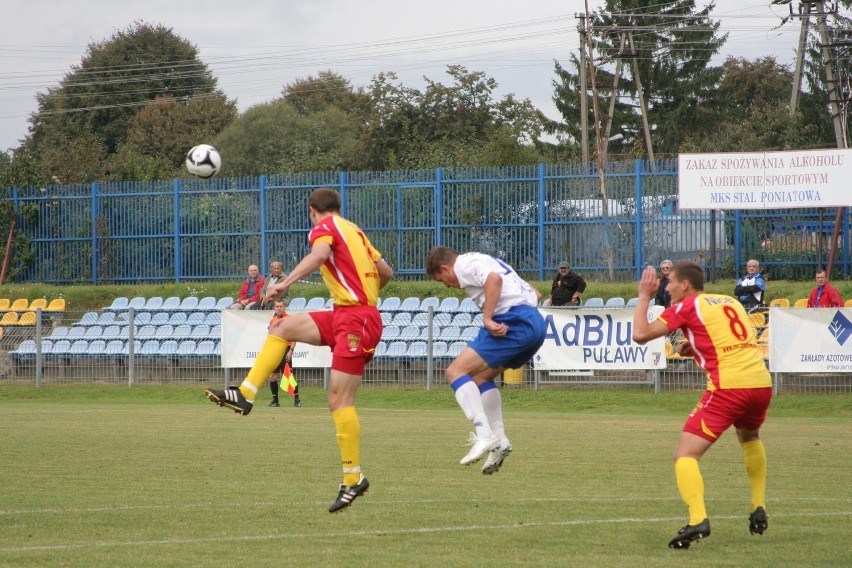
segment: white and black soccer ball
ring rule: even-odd
[[[194,176],[205,179],[211,178],[217,175],[221,169],[222,163],[221,156],[216,148],[207,144],[199,144],[191,149],[188,153],[185,162],[187,170]]]

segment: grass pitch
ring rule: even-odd
[[[515,449],[498,474],[483,477],[478,465],[458,466],[469,427],[447,388],[424,390],[362,388],[357,404],[362,426],[362,463],[372,489],[338,516],[325,512],[336,493],[340,477],[339,456],[323,390],[303,389],[304,408],[260,406],[246,418],[207,402],[199,385],[127,388],[111,386],[47,387],[4,385],[0,390],[0,564],[7,566],[443,566],[745,566],[849,566],[849,540],[852,535],[852,396],[782,396],[775,400],[763,432],[769,460],[769,531],[763,537],[748,535],[748,487],[735,434],[728,432],[701,462],[713,535],[685,551],[668,550],[667,542],[688,518],[675,486],[671,456],[682,422],[700,393],[653,394],[627,391],[503,390],[507,429]]]

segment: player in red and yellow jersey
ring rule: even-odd
[[[328,188],[321,188],[312,192],[308,200],[309,215],[313,226],[309,236],[311,250],[284,280],[269,287],[266,296],[273,298],[285,294],[292,284],[319,269],[334,301],[334,310],[291,315],[270,326],[269,335],[252,368],[240,387],[232,387],[224,391],[207,389],[206,394],[209,399],[245,415],[251,411],[258,389],[281,361],[291,342],[298,341],[316,345],[329,345],[333,352],[329,386],[328,405],[332,413],[343,466],[343,479],[338,496],[328,510],[333,513],[347,508],[353,500],[367,492],[370,483],[360,470],[360,424],[354,404],[366,363],[371,360],[383,330],[381,318],[376,306],[379,292],[392,278],[392,270],[358,226],[340,216],[341,201],[338,192]]]
[[[649,266],[644,271],[638,287],[638,297],[633,324],[633,340],[642,343],[681,329],[687,340],[679,349],[681,356],[692,356],[708,375],[707,390],[687,419],[673,457],[678,489],[689,510],[689,521],[668,544],[671,548],[686,549],[692,541],[710,536],[710,526],[705,507],[703,479],[698,464],[701,457],[730,425],[735,427],[742,448],[751,490],[751,501],[749,521],[751,534],[763,534],[768,526],[765,508],[765,495],[767,466],[765,450],[759,436],[759,429],[765,419],[772,395],[771,377],[757,348],[756,334],[742,305],[731,296],[703,293],[705,271],[694,262],[678,262],[672,269],[667,287],[672,303],[656,320],[649,322],[647,317],[650,301],[656,294],[659,284],[655,269]]]

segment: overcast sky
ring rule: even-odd
[[[0,25],[0,150],[16,147],[28,131],[28,116],[37,109],[35,94],[57,85],[74,64],[79,64],[90,43],[106,40],[135,21],[163,24],[199,48],[201,60],[208,64],[228,98],[237,99],[239,110],[279,97],[284,85],[322,70],[336,71],[357,86],[367,85],[378,72],[395,71],[406,85],[422,89],[424,75],[436,82],[450,82],[444,71],[447,65],[462,64],[472,71],[484,71],[499,82],[498,98],[513,92],[519,99],[527,98],[552,118],[559,118],[551,101],[555,59],[565,63],[578,48],[577,13],[584,10],[584,2],[559,0],[434,0],[410,3],[397,0],[265,0],[182,2],[154,0],[133,3],[97,0],[6,0]],[[753,59],[770,54],[792,67],[799,28],[797,21],[775,30],[789,7],[771,5],[769,0],[718,0],[712,16],[721,21],[722,31],[731,33],[718,63],[729,55]],[[603,3],[589,0],[590,11]]]

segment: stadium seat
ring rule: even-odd
[[[793,307],[798,308],[805,308],[807,307],[808,299],[804,298],[795,301]]]
[[[191,337],[192,333],[192,326],[186,324],[182,324],[175,327],[172,337],[179,340],[182,339],[187,339]]]
[[[162,297],[158,296],[154,296],[146,300],[145,304],[137,309],[141,311],[147,311],[152,312],[161,310],[164,301]]]
[[[401,328],[411,324],[411,314],[407,312],[399,312],[395,314],[391,324],[397,326]]]
[[[326,300],[326,298],[322,297],[313,297],[306,303],[305,309],[310,310],[319,310],[324,309]]]
[[[626,306],[631,307],[636,306],[638,303],[638,297],[634,297],[630,299],[626,302]]]
[[[387,343],[384,341],[380,341],[376,346],[374,357],[380,358],[380,357],[384,356],[387,350]]]
[[[11,301],[7,298],[0,298],[0,312],[8,311],[9,308],[11,304]]]
[[[174,335],[174,327],[169,324],[159,325],[156,329],[155,336],[158,339],[168,339]]]
[[[141,327],[137,333],[134,334],[136,339],[144,340],[153,339],[156,334],[157,327],[149,324]]]
[[[432,354],[434,358],[440,358],[444,357],[447,353],[448,349],[448,344],[443,341],[434,341],[432,344]]]
[[[150,312],[140,312],[135,314],[133,323],[137,326],[145,325],[151,323],[152,315]]]
[[[612,297],[607,299],[605,303],[605,307],[625,307],[626,303],[623,297]]]
[[[433,297],[428,297],[423,300],[420,305],[420,310],[424,312],[428,312],[428,309],[431,308],[435,311],[437,310],[440,304],[440,300],[436,297],[432,296]]]
[[[54,328],[51,333],[49,337],[53,340],[61,339],[67,337],[69,331],[69,327],[63,326],[59,326]]]
[[[85,333],[84,338],[88,340],[98,339],[102,336],[103,332],[103,328],[99,325],[90,326],[85,329]]]
[[[766,325],[766,314],[761,311],[755,311],[748,314],[752,324],[759,333]]]
[[[304,309],[307,304],[307,299],[303,297],[295,297],[289,301],[288,305],[288,309],[295,310],[299,310]]]
[[[385,327],[384,327],[381,338],[384,340],[390,340],[398,338],[400,334],[400,328],[397,326],[390,325]]]
[[[200,324],[193,327],[191,337],[197,340],[203,340],[208,338],[210,331],[210,326],[206,324]]]
[[[221,324],[221,316],[220,312],[213,312],[209,313],[205,319],[205,323],[210,326],[216,326]]]
[[[170,314],[166,312],[157,312],[152,314],[150,321],[150,324],[156,326],[163,325],[169,322]]]
[[[80,339],[73,342],[69,350],[68,351],[68,355],[72,357],[79,358],[86,356],[88,352],[89,342],[84,339]]]
[[[29,339],[21,342],[15,350],[10,353],[11,360],[25,360],[34,359],[36,354],[36,341]]]
[[[143,310],[148,301],[143,297],[135,297],[130,300],[127,306],[127,309],[133,309],[138,311]]]
[[[96,325],[99,319],[99,316],[97,312],[86,312],[79,321],[73,323],[72,326],[85,326]]]
[[[585,301],[583,304],[584,307],[604,307],[605,303],[602,297],[592,297]]]
[[[172,312],[169,317],[168,324],[175,326],[181,325],[187,323],[187,314],[183,312]]]
[[[183,312],[194,312],[198,307],[198,298],[195,296],[188,296],[182,300],[177,308]]]
[[[208,312],[216,309],[216,298],[209,296],[199,299],[197,306],[193,309],[200,311]]]
[[[97,339],[89,342],[87,351],[86,356],[95,358],[96,357],[101,357],[105,354],[106,348],[106,342],[102,339]]]
[[[203,312],[183,312],[188,314],[186,320],[186,324],[192,326],[199,325],[205,323],[207,314]]]
[[[413,313],[419,311],[421,302],[419,298],[415,297],[406,297],[401,303],[399,307],[399,311],[405,311]]]
[[[388,344],[387,350],[383,356],[390,358],[401,358],[406,356],[408,345],[405,341],[395,341]]]
[[[149,358],[154,357],[158,354],[160,346],[160,342],[154,338],[150,340],[146,340],[142,343],[141,348],[135,354],[136,356],[144,358]]]
[[[36,310],[40,309],[44,311],[47,308],[48,304],[47,300],[43,298],[33,300],[27,308],[27,311],[31,311],[35,312]]]
[[[401,303],[400,297],[392,296],[387,298],[383,299],[380,307],[380,311],[387,312],[393,312],[398,311]]]
[[[208,336],[210,339],[214,339],[218,340],[221,339],[221,326],[219,325],[215,325],[210,328],[210,331]]]
[[[777,307],[788,308],[790,307],[790,303],[789,299],[785,298],[776,298],[771,300],[768,307]]]
[[[443,299],[439,305],[437,311],[442,312],[454,312],[458,311],[460,303],[458,298],[454,297],[449,297]]]
[[[180,298],[176,296],[172,296],[165,299],[159,309],[161,311],[166,311],[170,312],[175,310],[190,311],[183,309],[182,302]],[[189,297],[194,299],[193,304],[197,306],[197,298]]]
[[[440,340],[447,342],[459,341],[461,338],[461,329],[457,326],[449,326],[441,328],[439,336]]]
[[[125,344],[124,341],[116,339],[117,340],[111,340],[107,342],[104,354],[104,356],[111,358],[119,358],[121,355]]]
[[[476,314],[475,314],[471,322],[471,325],[475,326],[480,327],[483,325],[483,316],[481,312]]]
[[[132,347],[135,356],[140,353],[143,345],[143,342],[139,340],[135,340],[132,342],[127,341],[123,343],[121,350],[121,354],[124,356],[128,356]]]
[[[472,325],[472,317],[470,313],[466,312],[462,312],[455,315],[452,320],[450,325],[457,326],[461,328],[466,327]]]
[[[383,326],[385,326],[390,325],[393,319],[393,314],[390,312],[380,312],[380,314],[382,321]]]
[[[190,339],[186,339],[178,344],[176,355],[183,357],[194,357],[197,349],[197,341]]]
[[[844,307],[852,307],[852,299],[850,299],[845,301]]]
[[[70,340],[75,340],[80,339],[84,337],[86,332],[86,327],[79,326],[77,327],[72,327],[69,331],[67,338]]]
[[[116,320],[116,314],[113,312],[102,312],[98,318],[96,325],[103,327],[115,324]]]
[[[197,341],[197,348],[193,356],[196,358],[213,358],[215,354],[215,341],[210,340]]]
[[[330,298],[325,302],[324,307],[326,309],[332,309],[334,306],[334,299],[332,298]]]
[[[47,358],[61,358],[67,356],[67,355],[71,348],[71,341],[66,339],[62,339],[53,343],[50,353],[46,354]]]
[[[129,301],[128,297],[118,297],[113,300],[112,304],[103,310],[111,311],[115,312],[126,311],[128,307]]]
[[[463,341],[456,341],[448,345],[446,356],[450,358],[455,358],[467,347],[467,343]]]
[[[421,327],[425,326],[429,324],[429,314],[425,312],[414,313],[411,322],[412,325],[416,325]]]
[[[24,312],[19,318],[15,325],[20,326],[34,326],[36,323],[37,314],[34,312]]]
[[[28,299],[15,299],[9,307],[9,312],[22,312],[27,310],[29,303]]]
[[[480,330],[480,327],[471,326],[463,329],[461,335],[462,340],[469,341],[475,338],[478,334]]]
[[[426,341],[414,341],[409,344],[406,354],[408,357],[417,358],[425,358],[428,353],[428,347]]]
[[[420,326],[420,332],[419,339],[425,341],[429,341],[430,326]],[[433,325],[431,328],[432,341],[433,340],[437,339],[440,335],[441,330],[439,326]]]
[[[102,334],[102,338],[107,341],[121,337],[121,332],[122,328],[129,329],[125,326],[112,325],[104,328]]]
[[[417,339],[420,337],[420,327],[413,325],[407,325],[401,329],[399,337],[402,340],[407,340],[409,341]]]
[[[465,312],[477,312],[481,310],[479,308],[476,304],[471,298],[465,298],[459,303],[458,311]]]
[[[219,311],[226,309],[235,302],[232,297],[224,297],[219,299],[215,307],[216,310]]]

